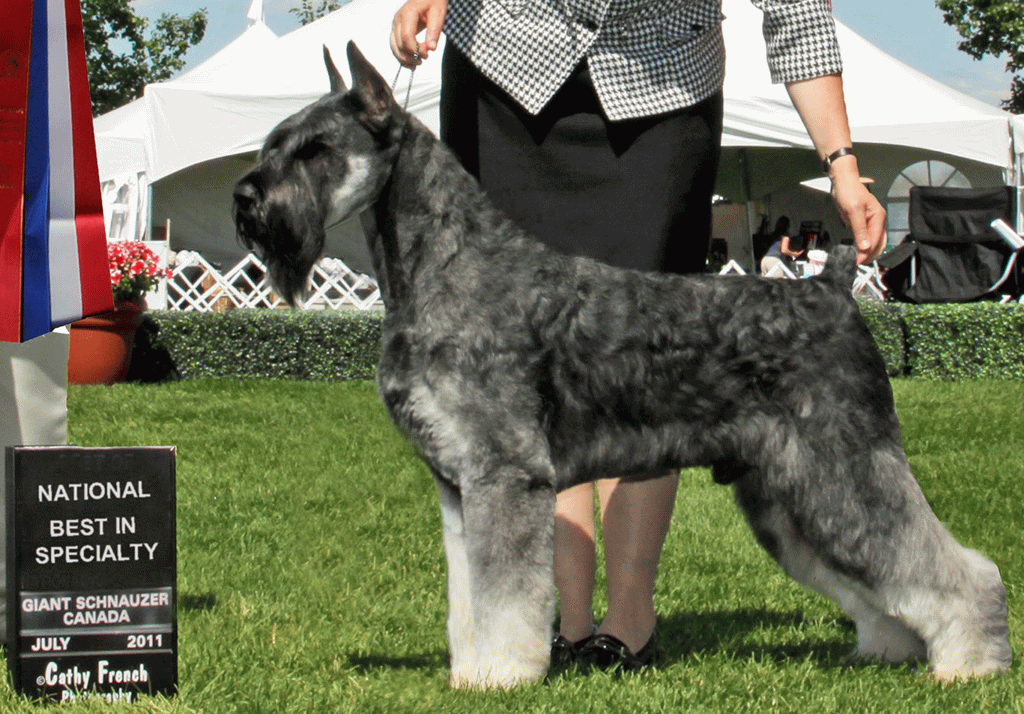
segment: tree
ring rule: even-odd
[[[1010,98],[1002,102],[1002,107],[1014,113],[1024,113],[1024,3],[1019,0],[936,0],[936,4],[943,12],[944,21],[955,28],[964,39],[957,48],[978,60],[987,54],[997,58],[1005,53],[1007,57],[1006,70],[1012,74]]]
[[[164,13],[156,20],[152,31],[147,32],[149,22],[134,13],[131,7],[132,0],[82,0],[83,29],[94,116],[106,112],[141,96],[146,84],[166,80],[182,69],[186,51],[203,39],[207,23],[206,9],[201,9],[186,17]]]
[[[301,0],[301,7],[289,9],[289,12],[297,17],[303,25],[308,24],[321,17],[335,10],[339,9],[342,3],[337,0]]]

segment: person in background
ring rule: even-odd
[[[761,274],[766,275],[780,262],[790,268],[793,262],[803,254],[803,250],[796,249],[800,246],[794,246],[790,231],[790,219],[786,216],[780,216],[771,235],[772,242],[760,264]]]

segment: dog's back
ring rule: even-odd
[[[585,260],[571,260],[574,269],[561,277],[573,281],[552,304],[548,322],[532,322],[531,342],[513,347],[534,355],[521,376],[537,385],[553,455],[568,478],[596,472],[649,473],[672,466],[709,465],[764,426],[763,412],[798,407],[802,401],[849,403],[851,393],[867,419],[888,423],[894,405],[882,359],[851,295],[844,268],[856,264],[851,250],[821,275],[808,280],[779,280],[742,276],[676,276],[620,270]],[[618,441],[636,438],[637,448],[605,449],[602,437]],[[650,449],[652,439],[662,441],[658,449]],[[580,442],[580,431],[594,437]],[[880,427],[865,423],[869,434]]]

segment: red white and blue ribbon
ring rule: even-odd
[[[21,333],[29,339],[49,331],[51,322],[49,305],[50,299],[48,236],[49,197],[48,96],[48,77],[46,72],[36,70],[29,75],[25,161],[25,188]],[[47,16],[45,3],[39,2],[34,9],[32,21],[32,48],[29,67],[38,68],[47,66]]]
[[[29,59],[31,51],[31,6],[26,2],[16,0],[11,7],[6,8],[7,17],[0,35],[0,133],[0,244],[0,341],[19,341],[22,296],[21,287],[22,242],[24,207],[24,153],[27,122],[27,107],[29,71]]]
[[[86,316],[112,309],[112,300],[94,140],[79,0],[4,0],[8,17],[0,36],[0,146],[0,222],[3,232],[0,244],[0,341],[25,341]]]

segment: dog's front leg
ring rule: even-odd
[[[497,466],[462,484],[462,509],[465,545],[468,567],[476,661],[469,667],[463,657],[456,662],[453,644],[453,685],[458,687],[501,688],[538,680],[546,673],[549,663],[554,596],[553,571],[554,490],[549,479],[533,478],[513,466]]]
[[[457,489],[435,473],[435,478],[439,491],[443,529],[443,538],[448,569],[448,610],[447,631],[450,649],[452,677],[453,683],[465,679],[468,672],[474,671],[477,657],[474,630],[469,567],[467,555],[461,496]]]

